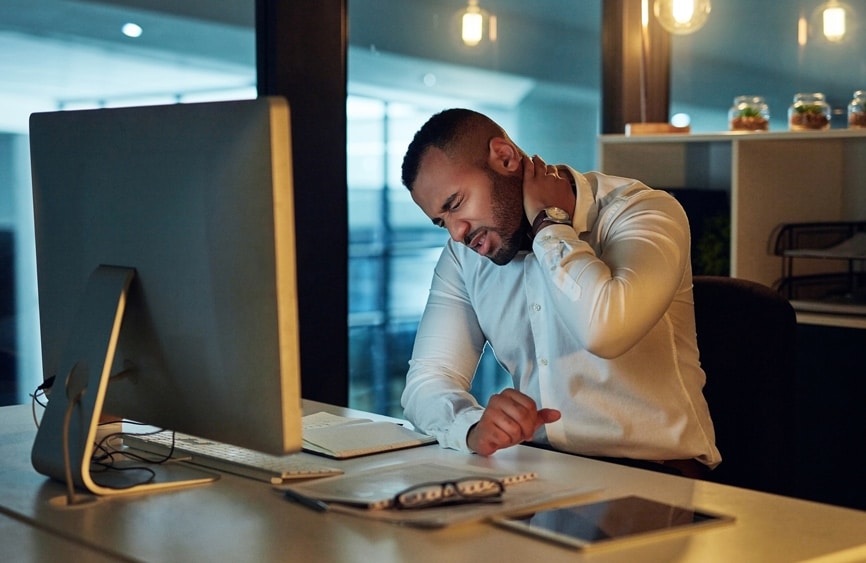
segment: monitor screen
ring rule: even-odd
[[[55,393],[64,393],[70,402],[70,386],[79,385],[79,397],[95,394],[93,379],[75,383],[84,363],[80,340],[100,340],[87,335],[91,322],[102,327],[112,322],[88,320],[96,308],[84,295],[93,290],[92,275],[103,266],[133,271],[114,344],[109,347],[110,366],[106,391],[96,411],[278,455],[301,449],[301,418],[293,192],[288,102],[278,97],[253,100],[42,113],[32,115],[30,124],[41,339],[44,377],[56,376],[48,411]]]

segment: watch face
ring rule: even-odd
[[[556,221],[567,221],[570,219],[568,213],[561,209],[557,207],[550,207],[545,210],[548,217]]]

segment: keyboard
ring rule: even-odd
[[[190,463],[211,469],[221,471],[275,484],[293,480],[317,478],[343,474],[341,469],[319,462],[316,457],[302,452],[280,456],[268,454],[235,446],[203,439],[180,433],[175,433],[173,458],[183,458]],[[134,450],[160,456],[168,456],[172,442],[172,431],[162,431],[151,434],[124,434],[123,441],[124,445]]]

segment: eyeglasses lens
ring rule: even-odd
[[[500,497],[504,489],[499,481],[491,479],[468,478],[450,482],[424,484],[409,488],[395,497],[395,505],[400,508],[420,508],[438,505],[477,501],[481,502],[487,499],[492,499]]]

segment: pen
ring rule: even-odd
[[[306,507],[319,512],[323,512],[328,510],[328,504],[320,500],[309,497],[291,490],[285,490],[285,498],[290,501],[295,502]]]

